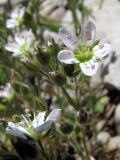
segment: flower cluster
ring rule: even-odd
[[[8,51],[14,53],[11,55],[15,56],[18,56],[22,58],[20,59],[26,59],[29,54],[30,53],[32,52],[33,54],[32,49],[33,49],[32,46],[35,39],[34,35],[31,30],[25,30],[19,33],[15,33],[14,35],[14,38],[13,38],[8,41],[8,44],[5,45],[5,49]]]
[[[19,6],[13,10],[10,15],[10,19],[7,20],[6,25],[7,28],[13,28],[18,26],[22,24],[23,20],[23,18],[25,11],[25,7]]]
[[[102,43],[95,45],[95,39],[96,29],[94,24],[90,21],[86,22],[81,29],[81,32],[79,36],[78,37],[70,32],[69,32],[67,28],[62,28],[59,30],[59,34],[60,38],[64,44],[69,48],[65,50],[61,50],[58,54],[58,60],[63,63],[68,64],[74,64],[78,63],[83,73],[88,76],[92,76],[95,75],[98,69],[100,60],[111,52],[111,45],[107,43]],[[71,50],[68,50],[69,49]]]

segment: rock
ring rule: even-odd
[[[95,158],[91,156],[90,160],[95,160]]]
[[[120,136],[118,136],[110,138],[109,143],[108,141],[107,149],[108,151],[112,151],[115,150],[120,149]]]
[[[106,122],[105,120],[102,120],[98,122],[96,126],[97,131],[99,132],[102,128]]]
[[[80,157],[76,156],[76,160],[82,160]],[[95,160],[95,158],[91,156],[90,159],[91,160]]]
[[[2,5],[6,3],[8,1],[6,0],[0,0],[0,5]]]
[[[101,9],[99,9],[99,6],[100,0],[99,1],[93,0],[91,3],[91,0],[86,0],[86,4],[87,6],[92,8],[93,9],[93,13],[94,21],[93,19],[91,20],[95,22],[97,30],[97,37],[101,38],[103,43],[108,41],[111,43],[113,51],[115,51],[115,54],[110,54],[110,56],[108,56],[102,64],[102,65],[99,70],[100,70],[100,74],[98,75],[94,76],[94,78],[95,80],[97,76],[98,80],[101,76],[101,79],[107,84],[111,84],[109,85],[117,88],[120,89],[120,76],[115,77],[117,76],[115,75],[120,75],[120,70],[118,69],[120,65],[120,59],[119,55],[120,47],[119,43],[120,41],[120,22],[119,18],[120,12],[120,2],[116,0],[105,0]]]
[[[114,118],[116,131],[119,135],[120,133],[120,104],[116,107],[115,112]]]
[[[105,131],[101,131],[97,136],[97,142],[101,144],[103,144],[107,143],[110,138],[110,134],[109,133]]]
[[[59,8],[52,12],[52,14],[50,15],[52,19],[56,20],[56,21],[60,22],[63,17],[65,13],[65,9],[62,7]]]
[[[66,12],[62,19],[62,23],[67,25],[70,24],[71,24],[73,17],[72,19],[72,14],[70,10],[66,11]]]

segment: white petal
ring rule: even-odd
[[[15,123],[11,122],[8,122],[8,126],[13,127],[15,127]]]
[[[19,126],[15,127],[20,131],[24,133],[25,134],[30,136],[31,134],[23,127]]]
[[[35,127],[35,128],[40,125],[44,123],[46,112],[44,111],[45,112],[40,112],[34,119],[32,122],[33,127]]]
[[[23,46],[21,45],[25,44],[25,39],[24,35],[22,36],[21,34],[23,33],[16,33],[14,37],[15,37],[15,41],[17,42],[19,46]]]
[[[95,39],[96,33],[96,28],[94,24],[95,23],[93,23],[90,21],[89,21],[84,24],[82,29],[81,30],[80,38],[81,38],[83,42],[92,41],[96,40]]]
[[[46,120],[46,121],[50,121],[50,120],[55,122],[59,120],[61,113],[61,109],[53,109],[55,110],[51,111]]]
[[[23,16],[25,12],[25,7],[21,7],[19,15],[19,17],[23,17]]]
[[[70,32],[65,28],[61,28],[59,31],[59,34],[60,38],[65,45],[69,48],[71,49],[75,49],[79,42],[79,40],[75,34],[73,32],[73,34]]]
[[[17,9],[14,9],[11,13],[10,17],[13,19],[15,19],[19,17],[19,8],[15,8]]]
[[[9,28],[14,28],[16,25],[16,21],[13,19],[8,19],[6,22],[6,27]]]
[[[22,56],[22,52],[18,51],[20,52],[13,53],[12,56],[17,57],[18,56]]]
[[[67,64],[72,64],[79,63],[79,62],[74,56],[73,52],[69,50],[63,50],[59,52],[57,57],[60,62]]]
[[[10,52],[19,52],[19,48],[18,44],[14,43],[9,43],[5,45],[5,49]]]
[[[33,42],[35,40],[35,36],[34,35],[32,32],[32,30],[28,30],[30,31],[26,31],[26,42],[27,46],[30,46]]]
[[[101,58],[107,55],[111,52],[112,48],[111,50],[111,45],[107,43],[103,44],[96,45],[93,49],[94,53],[94,54],[97,58]]]
[[[88,76],[92,76],[95,75],[98,69],[99,65],[95,58],[93,57],[90,61],[82,63],[80,63],[80,66],[83,73]]]
[[[7,127],[6,129],[6,133],[14,136],[26,139],[26,137],[23,132],[19,130],[14,127],[10,126],[12,127]]]
[[[54,122],[52,121],[45,121],[44,124],[41,125],[35,128],[34,133],[36,134],[40,134],[41,132],[49,130],[52,126]]]

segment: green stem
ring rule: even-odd
[[[78,85],[77,78],[75,76],[75,86],[76,84],[75,89],[75,94],[77,103],[79,104],[79,100],[80,96],[79,98]]]
[[[39,141],[38,140],[39,147],[40,145],[41,152],[45,160],[50,160],[50,159],[47,152],[46,151],[43,146],[41,142]]]
[[[41,70],[39,70],[41,74],[45,76],[45,77],[49,77],[49,75],[48,75]]]
[[[83,140],[82,138],[84,147],[86,153],[87,159],[88,160],[90,160],[90,157],[89,152],[87,148],[87,144],[85,135],[84,128],[83,131]]]
[[[81,156],[82,160],[84,160],[84,155],[83,155],[81,146],[77,145],[77,143],[72,139],[74,138],[70,138],[71,141],[77,152],[80,156]]]
[[[68,101],[72,106],[76,107],[76,101],[75,103],[74,99],[72,99],[70,95],[68,93],[65,88],[62,87],[62,90]]]

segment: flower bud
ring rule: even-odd
[[[78,124],[75,128],[75,133],[78,134],[81,132],[81,128]]]
[[[12,140],[12,144],[14,147],[16,151],[19,155],[21,157],[24,159],[26,159],[26,157],[34,159],[37,159],[38,153],[38,148],[35,142],[36,141],[31,140],[27,140],[20,138],[15,138],[13,139]]]
[[[34,48],[37,54],[38,55],[36,55],[38,60],[39,60],[41,64],[46,65],[48,65],[50,61],[50,56],[47,50],[47,49],[42,47],[39,41],[36,41],[34,45]]]
[[[86,123],[88,119],[88,114],[86,110],[82,108],[78,113],[78,119],[80,123]]]
[[[59,86],[62,86],[66,84],[66,78],[63,74],[56,72],[49,72],[49,74],[54,83]]]
[[[50,55],[57,56],[57,55],[60,50],[59,46],[58,45],[53,38],[52,38],[50,42],[48,42],[48,47],[47,48]]]
[[[60,128],[62,133],[66,134],[70,134],[73,130],[73,125],[72,125],[68,122],[66,122],[60,125],[62,126]]]
[[[36,60],[29,60],[25,62],[23,62],[29,70],[34,71],[39,71],[40,69],[40,63]]]
[[[79,70],[76,71],[75,69],[75,65],[73,64],[63,64],[64,71],[67,76],[70,77],[75,77],[79,74]]]

